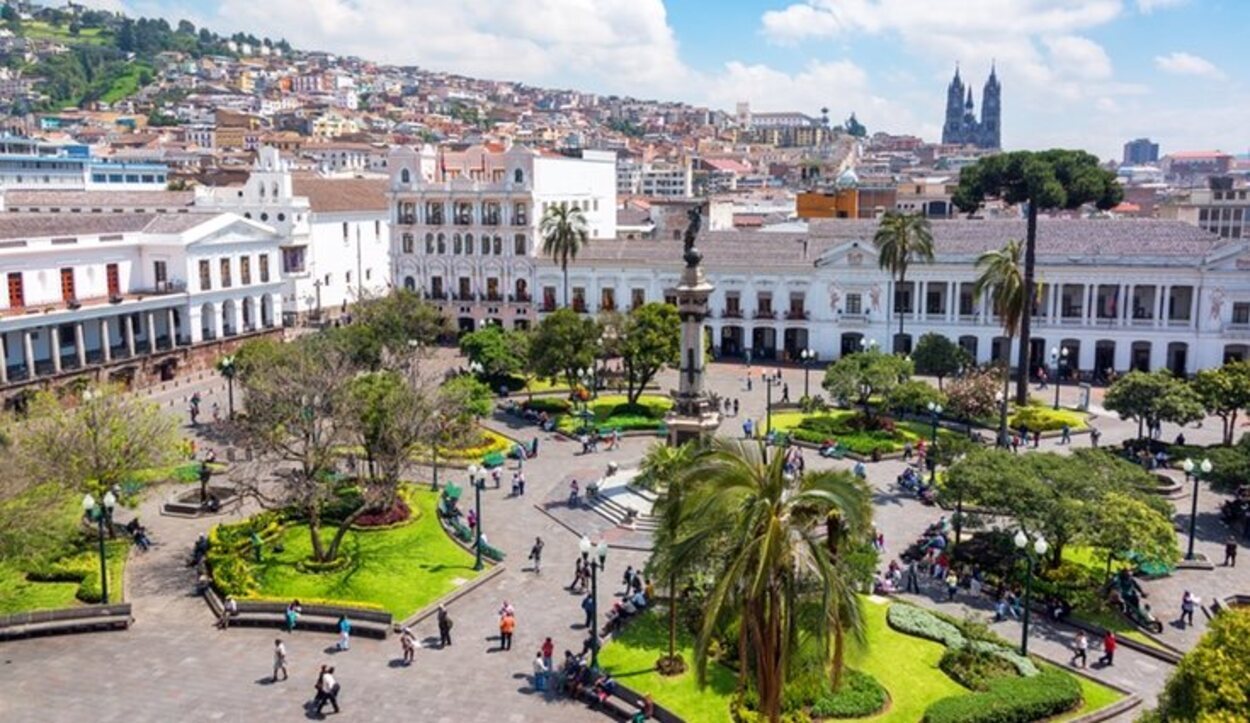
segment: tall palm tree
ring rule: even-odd
[[[762,445],[750,441],[717,439],[697,455],[679,481],[685,488],[690,528],[676,544],[676,554],[683,555],[686,547],[703,545],[713,538],[722,544],[713,573],[716,583],[706,603],[695,651],[699,680],[705,681],[709,646],[719,625],[735,614],[739,621],[740,681],[745,682],[752,672],[762,714],[774,722],[779,721],[783,686],[791,665],[791,654],[802,636],[817,635],[828,650],[827,634],[851,621],[839,614],[844,590],[849,589],[846,572],[836,563],[817,531],[831,513],[837,511],[847,529],[861,534],[870,525],[871,507],[867,486],[851,474],[831,471],[793,476],[784,475],[782,454],[765,461]],[[820,601],[824,625],[801,626],[802,610],[814,600]]]
[[[884,213],[873,239],[878,252],[879,267],[888,270],[896,279],[896,289],[901,289],[909,266],[914,261],[934,262],[933,240],[928,220],[921,214],[907,214],[895,211]],[[899,330],[893,350],[899,352],[897,345],[904,332],[904,311],[899,306]],[[917,305],[923,301],[917,298]]]
[[[680,479],[696,453],[696,447],[689,442],[674,448],[661,442],[652,445],[643,459],[635,482],[652,489],[660,489],[660,494],[655,506],[655,513],[660,523],[655,535],[655,554],[652,559],[656,575],[667,577],[669,592],[668,614],[669,632],[669,649],[666,663],[660,667],[663,673],[674,674],[681,672],[685,665],[679,662],[676,651],[677,609],[678,598],[676,589],[679,577],[703,551],[689,543],[681,549],[682,556],[678,556],[677,542],[688,523],[688,507],[684,493],[687,487]]]
[[[580,209],[563,203],[558,203],[549,206],[540,223],[540,230],[543,240],[543,253],[549,256],[560,264],[563,274],[565,307],[569,307],[568,273],[567,269],[569,261],[575,259],[577,254],[589,241],[588,222]]]
[[[999,444],[1005,443],[1007,437],[1006,420],[1007,399],[1009,395],[1011,346],[1030,307],[1022,257],[1025,248],[1019,240],[1011,239],[1003,248],[982,253],[974,264],[982,271],[973,286],[974,299],[980,300],[987,293],[994,311],[999,316],[1007,343],[1003,398],[1001,402]],[[1020,373],[1028,373],[1022,368]]]

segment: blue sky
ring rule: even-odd
[[[1250,0],[666,0],[266,0],[91,0],[95,4],[140,14],[190,19],[222,32],[242,31],[288,39],[295,45],[479,76],[601,92],[681,100],[731,110],[738,100],[751,101],[753,109],[815,112],[827,105],[836,120],[854,111],[871,129],[914,133],[935,141],[939,134],[946,86],[956,62],[978,93],[993,60],[1004,88],[1003,141],[1011,148],[1082,147],[1106,157],[1118,156],[1123,141],[1146,134],[1161,143],[1162,151],[1215,148],[1244,154],[1250,147],[1250,96],[1244,76],[1245,29],[1250,27]]]

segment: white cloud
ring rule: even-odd
[[[1156,56],[1154,60],[1156,67],[1167,73],[1178,75],[1196,76],[1214,78],[1223,78],[1224,74],[1221,70],[1209,61],[1199,56],[1181,51],[1175,51],[1164,55]]]
[[[453,3],[440,0],[221,0],[211,16],[197,19],[224,34],[248,29],[254,34],[285,38],[298,47],[355,55],[382,62],[410,64],[473,76],[610,92],[636,92],[666,96],[689,86],[689,72],[678,57],[677,42],[667,22],[664,0],[572,0],[557,3],[546,0],[481,0]],[[163,15],[196,18],[197,12],[180,13],[169,7]]]
[[[1136,5],[1139,11],[1144,14],[1150,14],[1155,10],[1168,8],[1178,6],[1188,1],[1186,0],[1136,0]]]
[[[1112,77],[1112,63],[1102,46],[1082,36],[1065,35],[1049,38],[1044,38],[1043,42],[1049,51],[1052,66],[1061,72],[1075,76],[1085,75],[1089,79],[1102,79]]]

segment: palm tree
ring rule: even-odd
[[[840,601],[851,587],[845,570],[833,558],[817,531],[830,514],[836,512],[853,535],[868,529],[871,513],[870,496],[865,484],[849,473],[829,471],[795,476],[784,475],[782,454],[765,461],[762,445],[749,441],[717,439],[697,455],[678,482],[684,487],[689,528],[675,546],[675,555],[687,559],[688,549],[701,549],[712,539],[720,546],[712,576],[717,581],[707,601],[695,651],[700,683],[705,681],[709,647],[720,624],[735,614],[739,621],[740,682],[753,673],[761,713],[774,722],[779,721],[783,686],[791,667],[791,654],[803,636],[816,635],[827,651],[829,632],[853,622],[844,615]],[[823,619],[821,626],[801,625],[802,611],[818,600]]]
[[[885,213],[872,240],[878,251],[880,268],[889,270],[896,279],[896,288],[901,290],[909,264],[917,260],[932,263],[934,259],[933,240],[928,221],[922,214],[906,214],[895,211]],[[898,353],[897,343],[901,340],[904,329],[904,311],[899,306],[899,334],[893,350]],[[917,298],[917,304],[922,302]]]
[[[655,513],[660,522],[655,535],[655,555],[652,560],[656,575],[667,577],[669,592],[668,614],[669,634],[669,649],[667,657],[658,665],[663,674],[677,674],[684,671],[684,663],[676,654],[677,606],[678,599],[676,589],[679,575],[702,553],[691,543],[682,548],[683,557],[678,557],[676,544],[688,522],[688,509],[684,492],[687,486],[680,479],[697,450],[690,442],[674,448],[661,442],[653,445],[643,459],[634,481],[647,488],[662,490],[655,506]]]
[[[1022,261],[1023,247],[1020,241],[1012,239],[1003,248],[982,253],[974,264],[982,271],[973,286],[974,299],[978,300],[988,293],[994,313],[998,314],[1007,342],[1007,362],[1004,374],[1004,389],[1001,403],[999,443],[1004,444],[1007,438],[1007,399],[1009,392],[1011,344],[1018,333],[1025,314],[1029,311],[1024,270]]]
[[[577,254],[589,241],[588,224],[584,215],[579,208],[559,203],[549,206],[540,223],[540,232],[543,238],[543,253],[550,256],[560,264],[564,279],[564,306],[569,307],[568,274],[567,269],[569,261],[575,259]]]

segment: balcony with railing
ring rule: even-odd
[[[803,309],[791,309],[786,312],[786,320],[793,321],[801,321],[808,320],[810,317],[809,312]]]
[[[740,319],[744,316],[741,308],[726,308],[720,313],[721,318],[730,319]]]
[[[527,293],[521,293],[517,294],[508,294],[508,301],[511,303],[528,303],[532,302],[532,295]]]
[[[758,309],[754,312],[753,319],[775,319],[777,314],[771,309]]]

